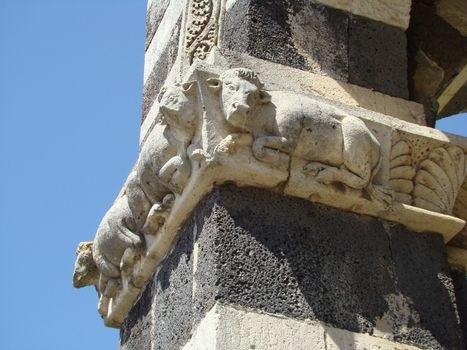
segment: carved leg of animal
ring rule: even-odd
[[[98,304],[98,312],[102,315],[107,315],[110,298],[114,297],[118,292],[121,288],[121,283],[120,279],[115,278],[109,279],[101,275],[98,288],[100,296]]]
[[[126,246],[130,246],[137,247],[142,246],[144,243],[141,236],[132,232],[127,226],[126,223],[122,222],[123,223],[119,226],[119,230],[121,234],[120,239],[124,241],[126,245]]]
[[[105,289],[103,293],[104,296],[108,298],[110,298],[115,297],[120,290],[121,288],[121,280],[119,279],[113,278],[108,281]]]
[[[371,198],[387,204],[392,203],[394,195],[392,190],[384,186],[376,185],[372,182],[375,175],[379,170],[381,162],[380,144],[367,127],[364,122],[357,118],[348,116],[342,120],[343,143],[343,158],[344,166],[352,173],[361,179],[361,185],[355,188],[367,189]]]
[[[108,258],[98,250],[97,247],[94,247],[93,252],[93,258],[100,273],[110,277],[116,277],[120,276],[120,272],[117,265],[116,267],[112,262],[107,259]]]
[[[108,314],[109,298],[102,295],[101,296],[99,299],[98,306],[98,310],[99,314],[103,315],[107,315]]]
[[[350,172],[344,168],[339,168],[327,165],[317,162],[311,162],[304,167],[304,171],[315,177],[317,181],[328,184],[332,182],[340,182],[350,187],[360,189],[364,184],[361,178]]]
[[[173,204],[175,197],[173,193],[168,193],[163,199],[161,203],[155,203],[152,207],[148,215],[145,223],[141,231],[143,234],[147,234],[149,235],[157,233],[158,229],[163,225]]]
[[[120,265],[121,275],[122,273],[122,279],[127,278],[131,275],[133,267],[141,255],[142,251],[141,247],[133,248],[135,247],[130,247],[125,250],[125,251],[122,257]]]
[[[253,144],[252,148],[253,154],[258,160],[262,161],[278,166],[288,164],[290,157],[288,154],[291,150],[291,146],[289,141],[286,138],[277,136],[265,136],[256,139]]]
[[[169,187],[171,191],[178,194],[182,193],[186,183],[188,181],[189,177],[191,174],[191,165],[188,159],[184,159],[183,162],[173,175],[169,183]]]
[[[196,162],[200,162],[208,158],[208,155],[199,145],[195,144],[191,144],[187,149],[188,158]]]
[[[173,157],[163,165],[159,172],[158,176],[162,183],[168,184],[170,181],[175,172],[179,168],[182,166],[183,162],[182,158],[178,155]]]

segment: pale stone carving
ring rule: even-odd
[[[427,158],[421,161],[416,175],[414,181],[414,188],[413,193],[415,206],[442,213],[451,214],[454,206],[458,192],[461,187],[467,173],[464,151],[460,147],[454,146],[439,147],[430,151]]]
[[[185,50],[189,58],[190,65],[194,59],[204,60],[209,52],[217,44],[218,28],[218,19],[220,11],[220,1],[206,0],[189,0],[186,14],[187,18],[186,19]]]
[[[221,107],[226,120],[239,132],[246,132],[252,134],[254,138],[252,148],[254,156],[259,160],[279,166],[289,163],[292,156],[309,161],[302,170],[321,183],[328,184],[338,182],[355,189],[367,189],[371,196],[391,202],[389,189],[386,194],[375,190],[373,179],[381,165],[380,143],[361,120],[332,106],[321,104],[308,96],[284,91],[267,92],[262,89],[262,85],[253,71],[246,69],[232,69],[223,73],[219,79],[212,78],[208,82],[212,92],[220,93]]]
[[[152,136],[143,147],[135,167],[126,181],[121,194],[106,214],[98,228],[92,249],[93,259],[100,274],[98,289],[106,297],[112,297],[118,288],[122,274],[126,276],[130,274],[131,269],[143,252],[145,245],[144,235],[150,235],[155,234],[166,218],[176,195],[181,193],[191,171],[191,165],[188,159],[187,150],[196,130],[198,118],[194,107],[196,103],[196,82],[190,82],[183,84],[177,84],[162,92],[160,104],[161,119],[154,129]],[[109,286],[108,281],[114,279]]]
[[[142,147],[140,155],[119,196],[102,221],[93,243],[85,243],[79,249],[74,278],[74,286],[96,285],[100,294],[99,309],[107,325],[119,327],[146,283],[171,247],[179,231],[196,206],[215,184],[233,182],[240,186],[252,186],[270,189],[278,193],[303,198],[339,208],[404,224],[414,232],[438,232],[448,243],[464,226],[466,221],[440,213],[439,208],[460,211],[467,207],[467,196],[456,199],[458,193],[466,193],[464,152],[467,148],[467,141],[456,139],[454,144],[440,132],[354,107],[346,107],[312,95],[289,90],[266,91],[256,73],[247,69],[214,70],[205,62],[198,62],[198,67],[187,73],[188,83],[171,85],[160,94],[158,119]],[[428,209],[423,203],[432,202],[433,193],[441,201]],[[424,186],[434,193],[415,191]],[[392,200],[392,191],[387,188],[394,189],[396,200]],[[454,192],[446,194],[448,188]]]
[[[390,176],[389,183],[395,192],[395,197],[396,201],[407,204],[412,204],[412,193],[414,185],[413,184],[413,179],[415,175],[415,169],[413,165],[412,152],[409,143],[406,141],[399,138],[401,137],[396,137],[393,141],[391,149],[390,162]]]
[[[92,248],[93,242],[83,242],[79,244],[76,252],[77,258],[75,264],[74,272],[73,277],[73,285],[75,288],[79,288],[90,285],[97,285],[99,280],[99,273],[93,259],[92,254]]]

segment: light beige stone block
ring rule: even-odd
[[[255,349],[282,350],[415,350],[419,348],[364,334],[356,333],[331,327],[317,321],[298,320],[278,315],[269,314],[250,309],[244,309],[218,303],[207,314],[199,324],[190,340],[183,348],[183,350],[236,350],[240,349],[251,350]]]

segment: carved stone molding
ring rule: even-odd
[[[213,47],[217,44],[219,27],[219,18],[221,1],[209,0],[189,0],[187,6],[185,24],[185,35],[183,45],[190,64],[195,60],[204,60]]]
[[[214,184],[232,182],[239,186],[254,186],[328,205],[345,210],[403,224],[413,231],[440,233],[448,243],[464,226],[466,221],[450,215],[453,208],[465,208],[466,200],[456,201],[459,192],[465,192],[465,158],[467,139],[447,136],[440,132],[359,108],[342,105],[305,92],[269,90],[257,73],[245,68],[230,69],[200,64],[187,73],[184,82],[167,87],[161,94],[157,122],[142,148],[139,158],[120,195],[102,220],[93,243],[86,243],[79,248],[75,272],[75,286],[96,285],[99,292],[99,311],[108,326],[119,327],[141,291],[169,250],[179,231],[197,205]],[[201,5],[209,5],[209,1],[196,1]]]

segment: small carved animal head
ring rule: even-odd
[[[73,276],[73,285],[75,288],[79,288],[91,285],[97,285],[99,280],[99,273],[96,265],[93,259],[92,252],[92,248],[93,242],[81,242],[78,247],[76,252],[77,256]]]
[[[263,85],[255,73],[249,69],[241,68],[226,70],[219,79],[213,78],[208,79],[208,88],[214,93],[221,94],[221,104],[226,120],[234,126],[244,129],[245,125],[250,113],[259,105],[269,103],[271,98],[269,94],[263,90]]]
[[[190,82],[182,83],[177,83],[171,86],[162,89],[159,95],[159,100],[160,110],[162,117],[161,123],[164,125],[168,125],[177,130],[194,130],[197,122],[196,97],[197,84],[195,80]]]

